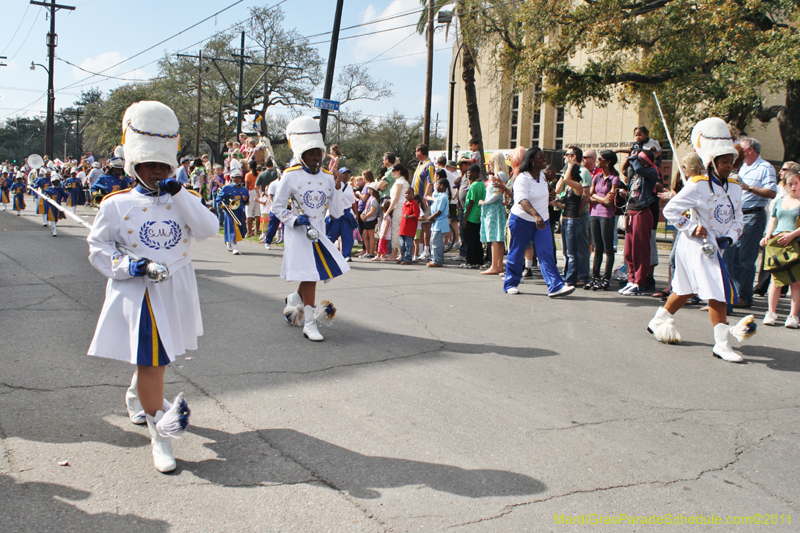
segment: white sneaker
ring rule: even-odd
[[[271,250],[271,245],[267,243],[265,243],[265,246],[266,250]]]
[[[519,289],[516,287],[511,287],[505,292],[508,294],[515,295],[520,293]]]
[[[419,259],[421,261],[426,261],[430,260],[430,255],[425,252],[424,252],[420,254]]]
[[[575,288],[574,286],[565,285],[561,289],[553,293],[547,294],[551,298],[557,298],[566,296],[574,292]]]
[[[785,327],[788,328],[792,329],[796,329],[800,327],[800,319],[797,317],[799,316],[789,315],[786,320],[785,323]]]
[[[618,293],[623,294],[630,289],[636,284],[629,282],[627,285],[619,290],[618,289]]]
[[[762,323],[763,325],[767,325],[772,326],[776,325],[777,318],[778,318],[776,313],[768,312],[767,312],[764,317]],[[787,320],[788,322],[788,317]]]
[[[236,243],[233,243],[232,246],[232,254],[235,255],[241,255],[241,252],[239,251],[237,246]]]

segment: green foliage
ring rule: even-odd
[[[669,114],[668,121],[675,125],[679,137],[685,139],[696,119],[715,114],[743,127],[753,118],[772,118],[783,110],[764,111],[765,99],[783,88],[796,77],[800,61],[800,36],[798,32],[798,4],[791,0],[583,0],[535,0],[506,5],[507,0],[463,0],[464,9],[484,7],[469,38],[478,46],[496,48],[499,68],[521,88],[538,84],[545,79],[541,98],[555,105],[582,109],[589,103],[604,105],[615,97],[653,110],[652,92],[656,91]]]

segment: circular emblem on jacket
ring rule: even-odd
[[[170,220],[168,221],[149,221],[144,223],[139,230],[139,237],[142,243],[155,250],[166,249],[170,249],[180,242],[182,231],[180,225],[174,221]]]
[[[713,213],[714,219],[721,223],[726,225],[730,223],[734,218],[734,213],[732,208],[728,205],[717,205],[715,208]]]
[[[303,203],[311,209],[318,209],[326,205],[327,200],[327,196],[324,192],[320,191],[306,191],[303,195]]]

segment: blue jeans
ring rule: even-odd
[[[739,296],[739,302],[750,305],[753,303],[754,282],[757,268],[756,264],[760,251],[760,241],[765,230],[767,219],[766,210],[762,209],[757,212],[744,215],[742,236],[734,245],[723,251],[723,258],[729,275],[733,280]]]
[[[564,288],[564,282],[559,274],[555,260],[552,234],[548,220],[544,229],[540,230],[536,228],[536,224],[518,217],[512,213],[509,218],[509,227],[511,236],[506,265],[506,273],[503,287],[504,291],[519,285],[524,265],[524,254],[529,242],[533,242],[539,261],[540,271],[550,294]]]
[[[414,237],[410,236],[403,236],[399,236],[400,240],[400,256],[401,260],[410,263],[412,262],[413,246]]]
[[[443,265],[444,259],[444,253],[443,246],[444,234],[440,231],[431,231],[431,249],[432,257],[431,261],[439,265]]]
[[[562,219],[562,230],[565,236],[567,263],[565,276],[565,280],[568,284],[573,285],[578,281],[588,282],[589,278],[588,213],[584,213],[579,219]]]

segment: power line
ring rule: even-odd
[[[39,15],[41,11],[37,12],[34,18],[33,24],[32,24],[30,29],[24,40],[16,52],[9,60],[13,60],[18,54],[24,46],[30,36],[30,35],[38,20]]]
[[[27,3],[26,9],[20,22],[17,28],[9,41],[6,45],[4,49],[0,53],[0,55],[4,54],[13,41],[23,24],[26,16],[31,4]]]
[[[86,72],[95,76],[99,76],[112,79],[124,81],[147,81],[159,79],[163,79],[163,77],[157,78],[148,78],[147,80],[132,78],[125,78],[107,75],[93,72],[87,70],[80,66],[70,62],[61,58],[55,58],[82,71]],[[140,69],[134,69],[135,71]],[[68,94],[67,92],[63,94]]]
[[[136,54],[100,71],[102,73],[143,54],[167,42],[193,28],[207,21],[225,11],[243,2],[245,0],[238,0],[219,11],[179,32],[141,51]],[[93,77],[94,75],[66,86],[59,89],[59,91],[76,85]]]

